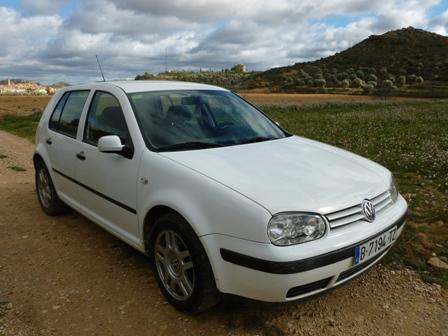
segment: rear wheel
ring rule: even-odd
[[[219,302],[220,297],[209,261],[200,241],[187,222],[179,215],[175,213],[169,213],[161,216],[154,224],[150,241],[150,247],[153,270],[160,288],[167,300],[176,308],[184,312],[195,313],[203,311],[213,306]]]
[[[69,208],[60,200],[57,194],[47,168],[43,161],[37,161],[35,168],[35,181],[37,194],[39,202],[42,208],[47,215],[52,216],[58,215],[67,212]]]

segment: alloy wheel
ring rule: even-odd
[[[43,169],[40,169],[38,173],[37,186],[39,197],[42,203],[45,208],[49,208],[51,205],[52,195],[51,190],[50,179],[47,172]]]
[[[154,255],[156,265],[158,274],[162,282],[164,287],[172,297],[180,301],[184,301],[191,297],[194,289],[195,279],[195,271],[190,252],[181,237],[175,232],[171,230],[162,230],[158,235],[156,241]]]

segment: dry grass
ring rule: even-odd
[[[0,96],[0,117],[7,115],[27,115],[32,114],[38,112],[42,112],[47,104],[51,96]]]

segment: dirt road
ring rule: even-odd
[[[448,292],[435,285],[425,284],[413,273],[406,269],[393,269],[380,265],[348,284],[322,296],[289,304],[265,304],[227,296],[222,304],[210,311],[198,316],[188,316],[179,313],[166,304],[158,289],[146,258],[81,216],[75,213],[56,218],[46,217],[40,209],[35,196],[31,158],[33,147],[31,142],[0,131],[0,335],[214,335],[419,335],[448,335]]]

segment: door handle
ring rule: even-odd
[[[78,159],[84,161],[86,159],[85,155],[83,151],[82,151],[78,153],[77,152],[76,156]]]
[[[52,140],[51,137],[49,138],[47,138],[46,141],[47,144],[50,145],[52,144]]]

